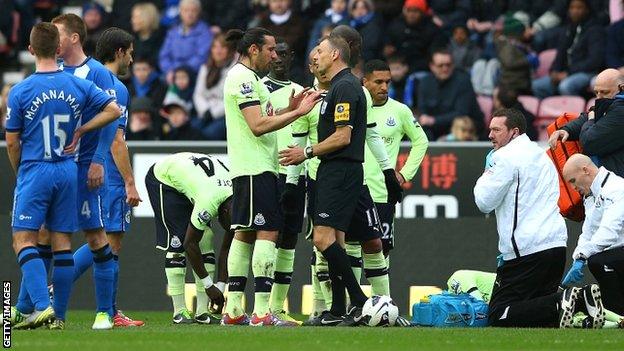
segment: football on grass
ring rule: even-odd
[[[394,325],[399,314],[398,308],[390,296],[381,296],[375,295],[367,300],[363,307],[362,314],[363,321],[368,325],[373,327],[382,326],[394,326]]]

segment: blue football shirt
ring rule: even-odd
[[[63,71],[55,72],[36,72],[12,88],[9,95],[6,128],[7,132],[21,132],[20,138],[22,143],[21,163],[31,161],[45,161],[52,162],[61,161],[74,156],[63,154],[63,148],[72,141],[75,129],[86,111],[100,111],[114,99],[105,93],[92,82],[77,78]]]
[[[129,93],[125,85],[116,77],[114,77],[114,89],[117,103],[122,111],[122,114],[118,120],[117,127],[125,132],[128,119],[128,109],[130,98]],[[124,185],[123,179],[117,168],[110,150],[108,150],[106,162],[106,168],[108,172],[108,185]]]
[[[104,164],[107,152],[114,137],[114,133],[118,127],[114,122],[100,129],[85,134],[81,139],[75,155],[77,162],[82,163],[91,163],[92,160],[96,160],[99,164]],[[107,68],[94,58],[88,57],[83,63],[77,66],[63,66],[63,70],[77,77],[91,81],[97,86],[109,94],[114,97],[114,76]],[[80,125],[85,124],[97,115],[102,110],[92,109],[88,109],[83,112],[82,119]]]

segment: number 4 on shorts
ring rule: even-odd
[[[81,214],[86,217],[89,218],[91,217],[91,212],[90,210],[88,201],[84,201],[84,202],[81,208]]]

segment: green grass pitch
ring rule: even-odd
[[[69,311],[67,329],[63,331],[53,331],[42,329],[26,331],[12,331],[12,348],[19,350],[71,350],[90,351],[95,350],[122,351],[188,351],[192,350],[211,351],[247,350],[313,351],[334,350],[340,351],[355,350],[361,351],[400,350],[433,350],[437,351],[456,350],[549,350],[582,351],[624,350],[624,330],[613,329],[607,330],[507,329],[486,328],[478,329],[383,328],[324,328],[302,327],[297,328],[227,327],[203,325],[172,325],[170,312],[154,312],[128,311],[127,315],[146,320],[146,326],[138,328],[121,328],[110,331],[94,331],[90,329],[94,314],[90,311]]]

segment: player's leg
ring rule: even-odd
[[[77,171],[76,164],[70,160],[64,163],[60,163],[56,166],[64,172],[55,179],[57,186],[46,220],[46,227],[50,232],[53,255],[53,267],[52,281],[54,298],[53,305],[56,317],[56,321],[49,327],[52,329],[64,329],[64,325],[68,303],[72,290],[74,274],[74,262],[71,247],[71,235],[78,230],[78,219],[75,212],[77,197]]]
[[[79,226],[84,232],[88,247],[91,252],[96,300],[96,318],[92,329],[109,329],[113,327],[112,319],[114,315],[112,308],[114,265],[113,255],[104,229],[106,217],[105,200],[103,196],[106,184],[94,189],[89,189],[87,183],[89,164],[78,164],[78,193],[77,209]],[[75,270],[79,270],[81,265],[87,261],[88,253],[84,253],[85,248],[80,248],[74,256]],[[85,255],[77,256],[79,251]]]
[[[318,278],[316,274],[316,267],[315,269],[316,261],[316,255],[314,251],[311,256],[310,271],[311,269],[311,281],[313,296],[312,310],[309,317],[309,320],[313,319],[319,316],[322,312],[326,310],[325,301],[320,287],[320,283]]]
[[[37,249],[46,269],[46,277],[48,277],[50,273],[50,269],[52,258],[52,249],[50,243],[50,234],[46,228],[42,226],[38,233],[37,244]],[[26,316],[34,310],[34,305],[28,293],[22,277],[16,305],[15,307],[17,319],[21,319],[22,316]],[[16,319],[11,322],[15,324]]]
[[[147,173],[145,179],[145,185],[154,215],[156,234],[156,248],[166,251],[164,268],[167,281],[167,293],[171,297],[173,306],[173,324],[187,324],[195,322],[186,307],[184,291],[185,291],[186,260],[184,254],[183,241],[192,211],[193,206],[187,198],[172,188],[160,182],[155,176],[152,166]]]
[[[227,264],[228,270],[228,288],[227,301],[224,316],[222,320],[222,324],[248,324],[248,319],[242,306],[242,300],[246,284],[252,253],[253,244],[255,240],[255,232],[251,231],[236,231],[229,251]]]
[[[617,248],[599,253],[592,256],[588,259],[588,267],[599,284],[602,295],[602,302],[607,309],[618,314],[624,314],[624,248]]]
[[[359,242],[353,242],[349,241],[345,243],[345,250],[348,256],[350,262],[351,268],[355,277],[359,281],[361,281],[362,273],[362,250],[361,246]]]
[[[54,319],[54,312],[50,302],[47,286],[47,276],[45,266],[37,248],[37,232],[44,222],[53,194],[53,183],[38,181],[38,177],[53,179],[54,167],[44,163],[27,163],[20,168],[14,193],[14,198],[12,218],[13,245],[23,277],[22,281],[34,306],[33,312],[14,327],[18,329],[22,328],[37,327]]]
[[[328,261],[329,271],[332,287],[332,307],[330,311],[333,316],[342,316],[346,310],[344,292],[344,287],[348,290],[353,305],[362,306],[367,299],[359,285],[358,281],[353,274],[350,262],[344,248],[344,233],[348,228],[355,213],[363,181],[363,171],[360,164],[353,164],[346,162],[321,162],[317,174],[314,222],[314,232],[313,237],[315,246]]]
[[[193,271],[196,287],[197,305],[195,313],[195,318],[196,322],[204,324],[217,324],[221,321],[216,317],[210,314],[208,309],[209,299],[207,295],[203,284],[195,272]],[[213,242],[214,235],[211,229],[207,228],[204,232],[202,238],[199,243],[199,246],[205,268],[209,275],[214,281],[215,277],[214,276],[216,260],[214,251]]]
[[[64,325],[66,318],[66,313],[73,284],[74,270],[74,263],[71,248],[71,234],[66,232],[62,232],[50,225],[51,230],[53,227],[55,231],[52,235],[53,261],[53,266],[52,283],[54,287],[53,293],[54,295],[53,306],[56,318],[56,321],[49,327],[52,329],[64,329]]]
[[[305,178],[300,175],[296,190],[297,198],[297,205],[292,209],[284,209],[284,225],[280,233],[276,253],[276,258],[274,280],[270,296],[270,310],[281,319],[297,322],[284,311],[284,303],[288,294],[292,278],[293,272],[295,252],[298,236],[302,229],[305,204]],[[285,175],[280,174],[278,187],[281,193],[286,179]]]
[[[382,249],[382,244],[380,239],[374,239],[363,242],[362,245],[365,276],[371,285],[371,289],[372,295],[381,295],[390,296],[389,277],[385,258]]]

